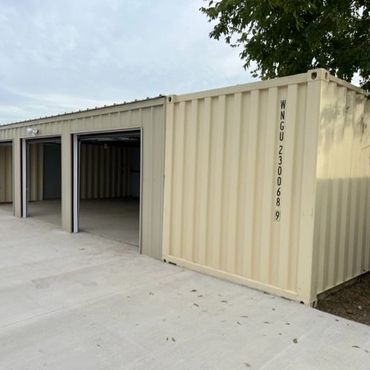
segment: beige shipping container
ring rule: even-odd
[[[12,142],[12,146],[0,147],[0,201],[13,200],[15,216],[22,216],[22,185],[22,145],[36,133],[37,138],[60,137],[61,149],[61,188],[62,228],[67,231],[74,231],[75,199],[75,159],[73,155],[76,136],[127,131],[141,131],[141,188],[140,229],[141,251],[145,254],[271,293],[309,304],[313,303],[319,294],[370,270],[370,104],[364,91],[332,76],[326,70],[318,69],[298,75],[202,92],[164,97],[17,123],[0,127],[0,143]],[[80,152],[80,199],[98,199],[124,197],[131,194],[130,154],[127,150],[84,143]],[[35,146],[29,150],[29,200],[40,200],[43,195],[42,146]]]
[[[318,69],[303,74],[243,85],[167,98],[165,182],[163,244],[163,258],[167,261],[275,294],[310,304],[315,301],[317,294],[354,277],[370,269],[370,231],[367,226],[370,220],[369,159],[370,150],[369,119],[370,106],[364,91],[333,77],[326,70]]]
[[[318,151],[316,177],[317,179],[315,217],[314,242],[313,286],[314,292],[318,294],[352,278],[370,270],[370,100],[360,91],[351,87],[334,77],[330,77],[330,81],[322,85],[321,113],[318,136]]]

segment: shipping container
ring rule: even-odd
[[[46,212],[42,205],[60,200],[62,228],[67,231],[100,231],[102,236],[140,246],[142,253],[267,292],[309,304],[314,303],[319,294],[356,277],[370,269],[370,102],[366,92],[332,76],[326,70],[316,69],[298,75],[200,92],[162,97],[17,123],[0,127],[0,148],[0,201],[13,201],[15,215],[19,217],[35,216]],[[127,239],[120,239],[124,230]]]
[[[354,277],[370,269],[370,230],[367,226],[370,220],[369,161],[369,102],[364,91],[333,77],[326,70],[318,69],[299,75],[191,94],[167,97],[165,186],[163,258],[168,261],[268,292],[307,303],[313,303],[319,293]]]

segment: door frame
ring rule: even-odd
[[[112,134],[128,133],[133,132],[140,132],[140,188],[139,211],[139,253],[142,253],[142,220],[143,198],[143,157],[144,147],[143,139],[144,135],[143,131],[143,127],[132,127],[128,128],[124,128],[104,130],[92,130],[81,132],[71,134],[72,146],[72,232],[75,233],[79,232],[80,202],[80,150],[81,140],[84,136]]]
[[[59,139],[61,144],[62,139],[61,135],[49,135],[45,136],[38,136],[34,138],[20,138],[21,144],[21,217],[25,218],[29,217],[28,208],[29,196],[28,192],[29,188],[28,178],[29,166],[29,144],[33,142],[36,143],[40,143],[47,142],[48,139]]]
[[[15,205],[14,207],[14,199],[14,141],[13,139],[9,139],[7,140],[0,140],[0,146],[3,145],[10,145],[11,147],[11,181],[12,187],[11,185],[12,203],[12,211],[14,216]]]

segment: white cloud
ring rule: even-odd
[[[155,2],[148,0],[112,0],[105,2],[94,0],[80,0],[49,1],[33,0],[12,2],[3,0],[0,10],[0,112],[0,123],[46,115],[104,104],[167,93],[179,93],[250,81],[251,77],[243,68],[236,49],[231,48],[222,42],[209,39],[210,26],[205,16],[198,11],[203,0],[159,0]]]

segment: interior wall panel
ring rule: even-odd
[[[27,172],[28,180],[28,200],[32,202],[33,201],[39,201],[43,200],[43,144],[37,143],[28,144],[28,174]]]
[[[83,143],[81,145],[80,165],[81,177],[80,196],[82,200],[87,199],[108,199],[129,197],[134,195],[130,185],[130,181],[131,153],[133,148],[115,145],[106,145]]]
[[[12,145],[4,144],[0,144],[0,203],[10,203],[13,201],[12,192],[13,185],[12,162]]]
[[[56,143],[50,144],[43,144],[43,171],[42,175],[43,189],[42,195],[44,200],[61,200],[61,145]]]

